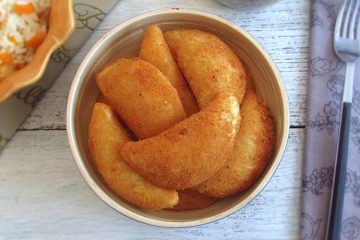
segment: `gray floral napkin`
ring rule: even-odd
[[[73,5],[76,22],[76,28],[69,40],[52,55],[46,70],[42,78],[37,83],[26,88],[18,92],[5,101],[0,104],[0,152],[18,128],[37,104],[39,102],[70,60],[81,47],[105,16],[115,4],[117,0],[73,0]]]
[[[301,215],[302,219],[301,233],[304,240],[325,239],[330,198],[336,153],[337,139],[340,119],[341,103],[345,73],[345,66],[336,56],[333,49],[333,32],[336,19],[342,0],[312,0],[312,8],[310,50],[310,65],[307,106],[307,122],[305,144],[303,177],[302,182],[303,198]],[[342,220],[341,239],[355,239],[360,240],[360,74],[360,64],[358,60],[356,69],[350,131],[349,152],[344,208]]]

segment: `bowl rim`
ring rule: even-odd
[[[285,86],[280,73],[276,65],[270,56],[262,46],[247,32],[240,27],[230,21],[211,13],[203,11],[190,9],[182,9],[165,9],[152,11],[132,17],[121,22],[114,27],[97,40],[88,53],[82,61],[75,75],[68,95],[66,117],[66,123],[67,137],[72,155],[80,173],[87,184],[95,193],[97,196],[115,210],[134,220],[151,225],[161,227],[189,227],[201,225],[222,219],[236,212],[252,201],[264,188],[268,183],[275,172],[284,154],[289,136],[290,120],[289,104]],[[248,196],[243,201],[224,211],[215,215],[201,219],[186,221],[169,221],[149,218],[133,212],[127,209],[115,201],[104,192],[97,184],[90,175],[86,168],[85,164],[78,150],[79,147],[76,140],[76,134],[74,121],[76,115],[75,111],[78,100],[76,97],[81,85],[84,73],[86,75],[86,67],[103,43],[107,39],[114,35],[123,28],[136,22],[150,17],[175,14],[196,15],[214,20],[227,25],[251,41],[259,52],[264,57],[271,68],[277,80],[277,84],[280,91],[283,104],[284,118],[283,116],[284,126],[283,133],[279,143],[279,148],[271,166],[267,168],[267,172],[262,175],[262,179],[255,191],[250,192]]]
[[[12,73],[0,81],[0,103],[4,101],[14,93],[26,87],[31,85],[40,80],[44,73],[49,61],[51,54],[65,42],[71,35],[75,29],[75,20],[73,8],[72,0],[51,0],[50,13],[50,17],[58,9],[64,10],[61,13],[62,16],[68,16],[66,19],[67,21],[61,23],[62,26],[67,26],[66,30],[62,32],[64,34],[60,37],[50,32],[54,27],[49,24],[48,31],[46,36],[43,42],[36,51],[34,55],[32,60],[23,68]],[[14,82],[14,80],[19,78],[24,79],[20,82]],[[30,64],[34,60],[37,63]],[[54,8],[59,5],[61,7]]]

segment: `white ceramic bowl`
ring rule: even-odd
[[[67,112],[67,130],[70,147],[75,161],[81,174],[89,186],[100,198],[114,209],[131,218],[148,224],[167,227],[183,227],[199,225],[220,219],[235,212],[250,202],[263,189],[274,173],[279,163],[285,149],[289,130],[289,117],[288,102],[283,82],[275,65],[269,56],[249,34],[234,24],[215,15],[199,11],[189,10],[164,10],[147,13],[133,18],[121,23],[105,35],[94,45],[81,64],[73,81],[68,99]],[[136,207],[114,194],[104,183],[94,167],[87,143],[88,131],[88,126],[93,106],[99,95],[99,91],[94,80],[94,75],[108,62],[117,57],[128,57],[137,55],[144,30],[149,24],[157,24],[164,30],[182,27],[188,27],[202,29],[217,35],[230,45],[240,58],[248,64],[255,79],[257,93],[263,97],[270,109],[276,125],[276,133],[277,139],[275,152],[265,171],[254,185],[247,190],[232,197],[226,198],[204,209],[198,210],[176,212],[167,210],[155,211],[147,211]]]

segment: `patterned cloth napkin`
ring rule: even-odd
[[[301,229],[302,239],[310,240],[315,239],[325,239],[333,177],[337,146],[337,140],[339,128],[342,94],[345,75],[345,66],[335,54],[333,48],[333,33],[337,15],[342,2],[341,0],[312,0],[312,8],[310,50],[310,66],[308,90],[307,117],[307,123],[305,143],[304,164],[302,184],[303,195],[302,214],[302,224]],[[360,74],[360,61],[358,61],[356,67],[352,108],[349,148],[349,156],[347,170],[346,188],[341,233],[341,239],[360,239]]]
[[[46,70],[42,78],[37,83],[26,88],[18,92],[5,101],[0,104],[0,152],[15,132],[32,110],[42,98],[70,60],[81,47],[105,16],[115,4],[117,0],[73,0],[73,6],[76,23],[76,28],[69,40],[52,55]]]

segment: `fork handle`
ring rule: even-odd
[[[351,102],[343,102],[342,108],[340,128],[339,137],[338,143],[337,156],[335,164],[333,184],[333,189],[331,197],[329,220],[327,236],[327,240],[339,240],[341,232],[341,219],[343,207],[345,188],[346,175],[348,154],[348,147],[350,130],[351,108],[352,107]]]

